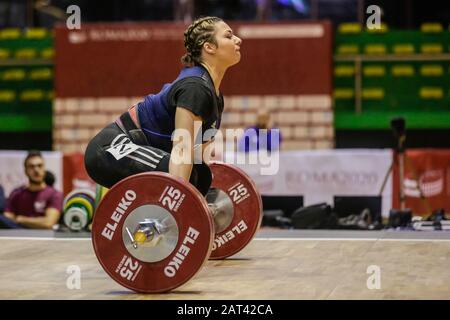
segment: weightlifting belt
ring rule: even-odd
[[[127,111],[123,113],[115,122],[119,127],[135,144],[142,145],[149,145],[148,141],[145,135],[140,126],[137,114],[136,105],[132,107]]]

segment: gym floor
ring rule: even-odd
[[[234,257],[219,261],[209,261],[189,282],[169,293],[149,295],[138,294],[120,286],[104,272],[95,256],[88,233],[69,234],[46,231],[0,230],[0,299],[197,299],[395,299],[450,299],[450,232],[369,231],[285,230],[262,228],[250,244]],[[67,285],[71,276],[67,269],[74,265],[80,268],[80,289],[69,289]]]

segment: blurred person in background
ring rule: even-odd
[[[194,0],[174,0],[174,20],[177,21],[187,23],[191,23],[193,19],[194,9]]]
[[[47,186],[53,187],[56,179],[55,178],[54,174],[50,171],[46,170],[45,173],[44,181]]]
[[[27,0],[0,0],[0,28],[6,28],[10,27],[23,28],[27,26]]]
[[[272,12],[272,0],[255,0],[256,2],[256,20],[259,21],[267,21],[271,20]]]
[[[271,151],[279,150],[281,144],[282,138],[279,129],[271,127],[270,122],[270,113],[266,110],[259,110],[256,119],[256,125],[249,127],[245,130],[244,135],[240,139],[238,145],[238,151],[243,152],[258,151],[256,150],[264,149],[270,152]]]
[[[7,228],[20,228],[51,229],[58,221],[62,210],[63,194],[52,187],[47,185],[45,181],[46,173],[44,159],[39,151],[30,151],[26,157],[24,163],[25,173],[29,181],[27,185],[17,188],[11,192],[6,205],[4,215],[0,217],[0,224]]]
[[[3,214],[5,206],[5,201],[6,201],[3,187],[0,184],[0,214]]]

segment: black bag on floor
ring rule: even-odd
[[[292,224],[295,229],[333,229],[337,227],[337,218],[335,214],[331,211],[331,206],[325,203],[318,204],[300,208],[294,211],[291,218],[292,220]]]
[[[276,227],[286,229],[291,229],[292,227],[292,223],[290,218],[284,216],[284,212],[281,210],[264,210],[263,212],[263,216],[262,225],[265,226]]]
[[[371,213],[369,208],[365,208],[360,214],[356,215],[357,214],[352,214],[342,218],[338,218],[338,224],[340,229],[363,230],[378,230],[383,227],[381,223],[377,220],[373,221],[372,220],[373,215]]]
[[[411,209],[399,210],[401,209],[391,209],[389,213],[389,218],[388,227],[393,228],[402,227],[406,227],[410,226],[412,219],[412,213]]]

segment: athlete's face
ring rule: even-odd
[[[218,45],[215,49],[215,54],[218,59],[228,67],[238,63],[241,57],[240,48],[242,41],[240,38],[233,34],[232,30],[224,21],[220,21],[215,24],[216,30],[215,37]]]

